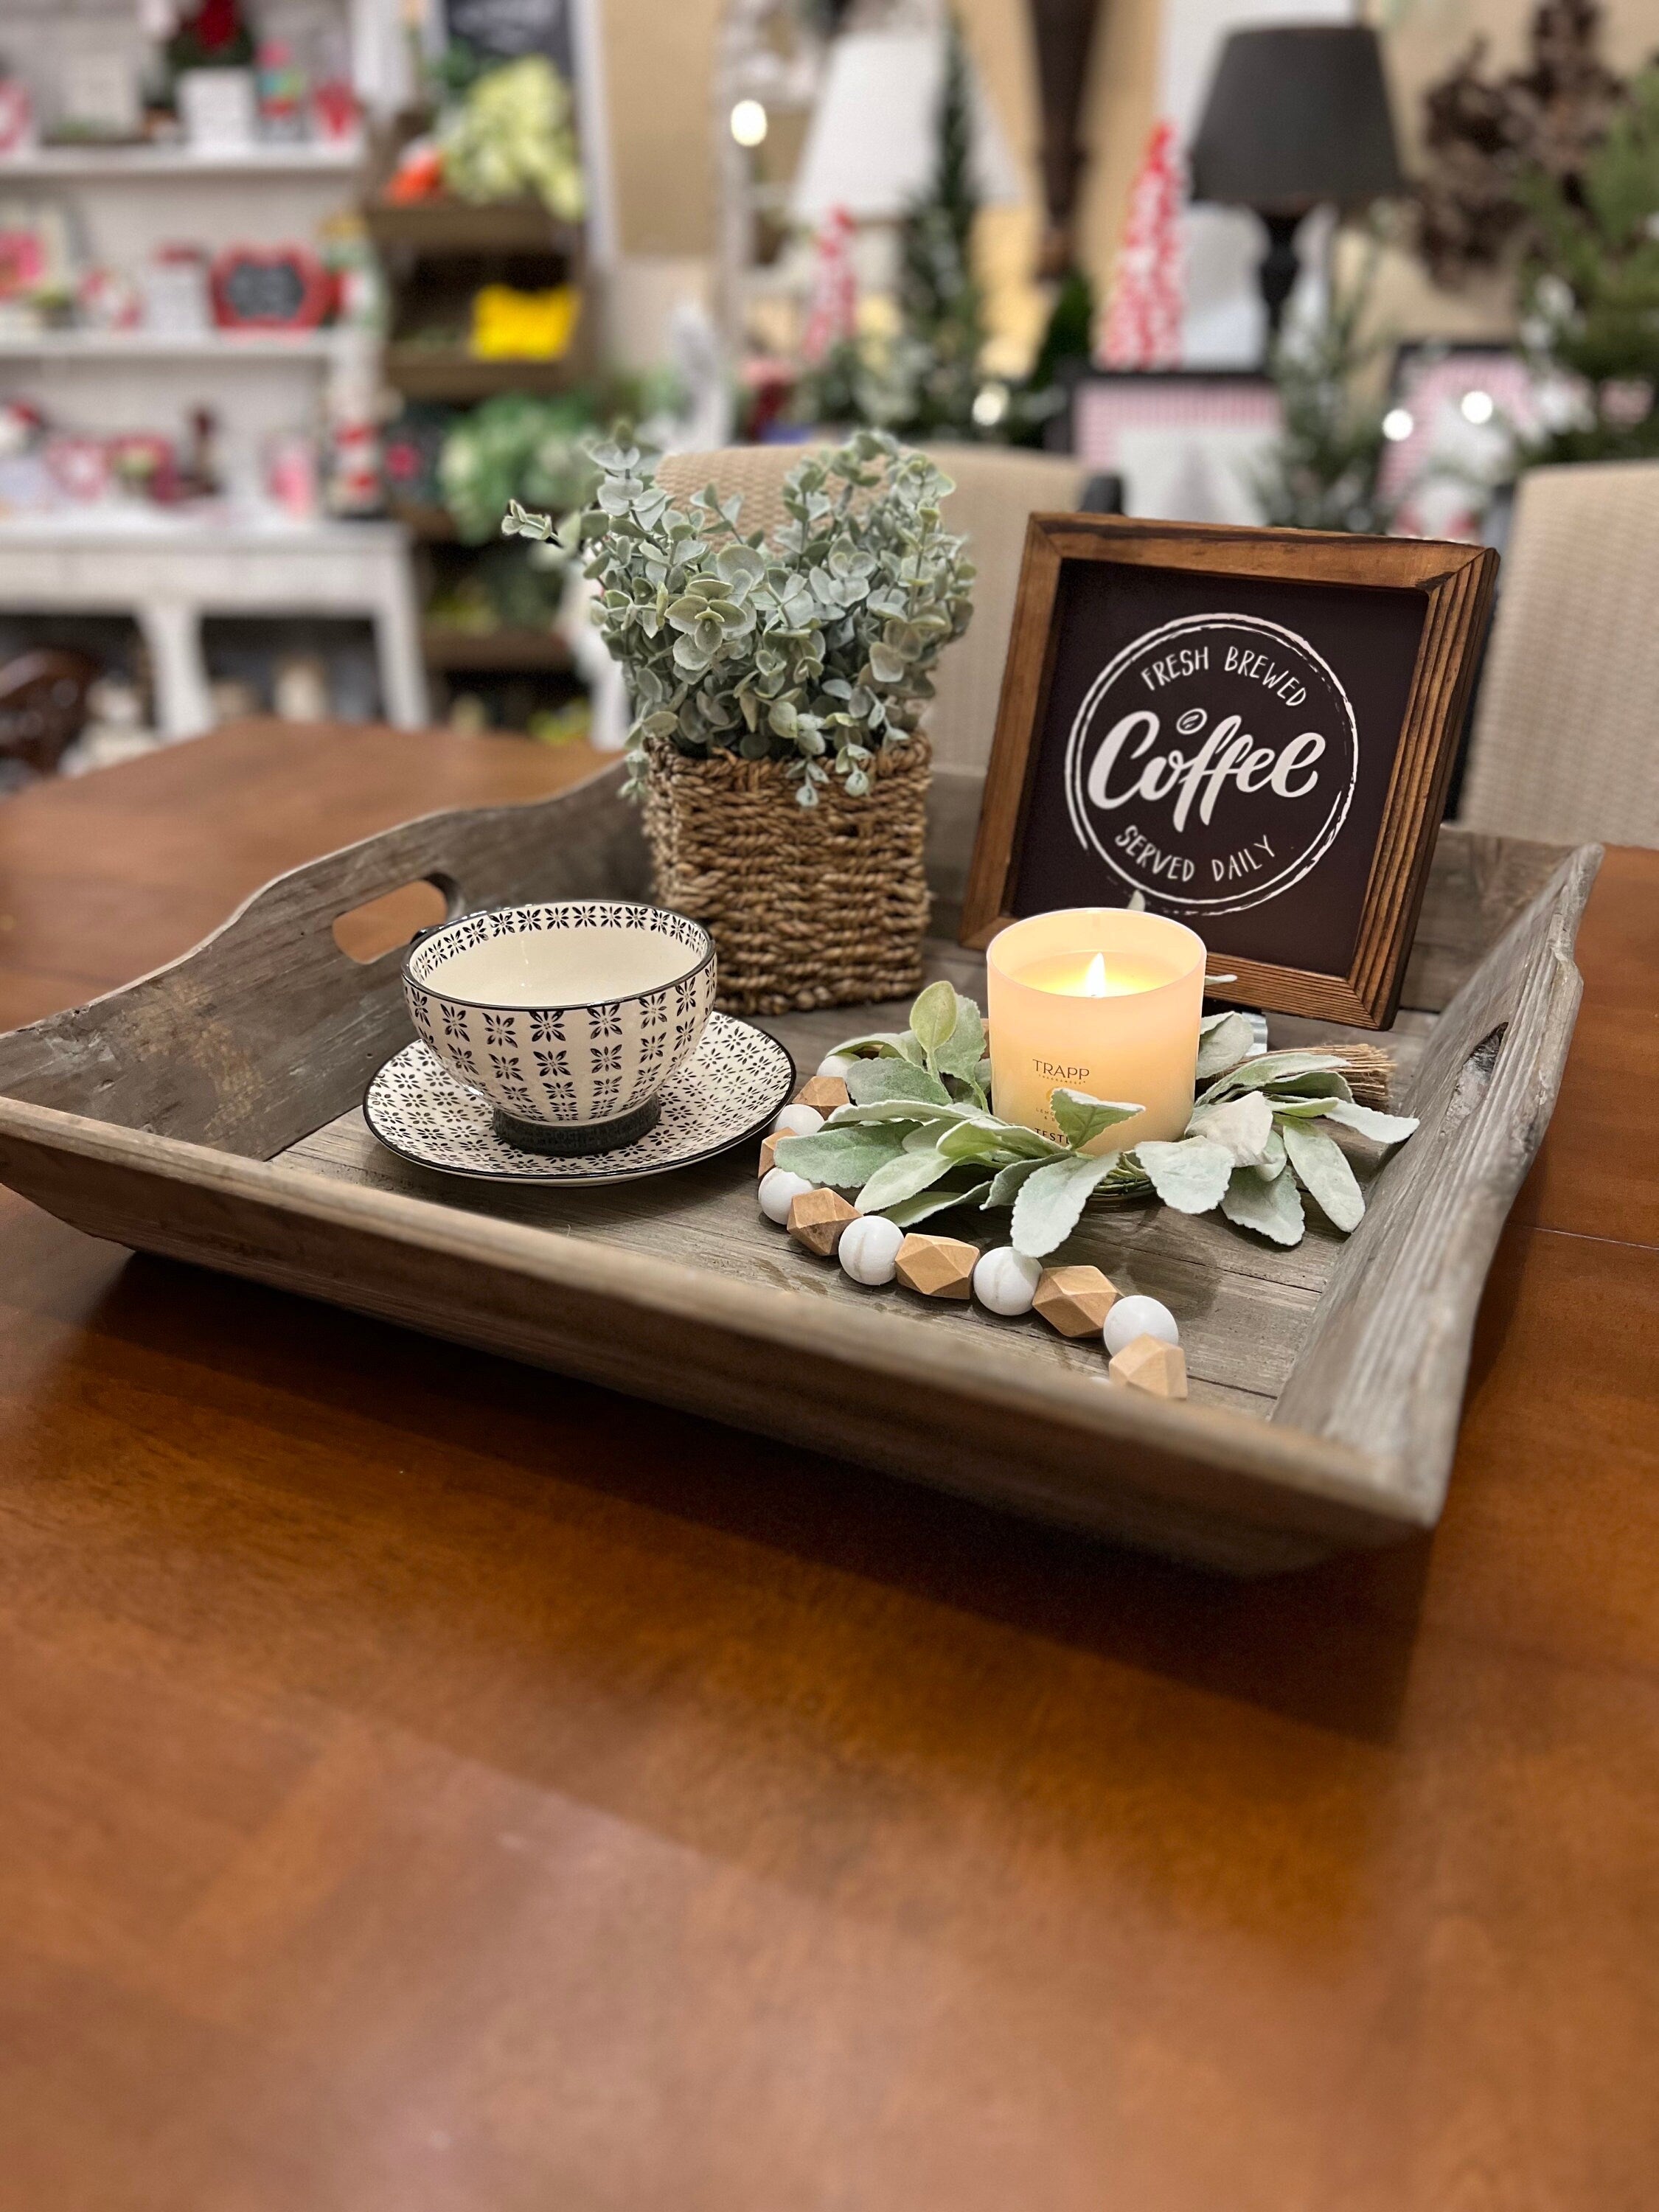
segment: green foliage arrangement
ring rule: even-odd
[[[1540,167],[1525,173],[1517,185],[1518,195],[1532,216],[1537,238],[1527,263],[1527,333],[1542,365],[1573,379],[1582,396],[1571,418],[1522,447],[1522,465],[1659,457],[1659,65],[1636,76],[1600,144],[1587,156],[1573,193]]]
[[[556,219],[574,222],[585,210],[585,185],[573,124],[570,91],[558,70],[544,55],[529,54],[477,75],[441,118],[436,132],[447,187],[465,200],[483,204],[534,192]]]
[[[781,760],[805,807],[833,774],[854,798],[868,794],[872,756],[913,736],[933,689],[931,672],[942,649],[968,627],[974,569],[939,513],[951,483],[928,459],[868,429],[832,452],[810,454],[787,477],[782,496],[788,520],[771,538],[741,532],[739,499],[721,504],[712,483],[682,508],[674,506],[635,446],[610,441],[593,451],[601,477],[596,506],[568,519],[557,535],[569,555],[586,548],[586,573],[602,586],[595,616],[601,636],[628,670],[637,715],[629,740],[632,791],[641,788],[651,744],[670,744],[693,757],[727,751],[746,760]],[[503,532],[544,541],[556,534],[552,520],[510,502]]]
[[[1033,1258],[1047,1257],[1072,1234],[1089,1202],[1152,1197],[1192,1215],[1219,1207],[1229,1219],[1284,1247],[1299,1243],[1305,1229],[1304,1191],[1340,1231],[1349,1232],[1364,1215],[1364,1195],[1346,1156],[1323,1122],[1389,1146],[1411,1135],[1418,1122],[1356,1104],[1336,1052],[1284,1051],[1255,1056],[1251,1026],[1233,1012],[1207,1017],[1202,1026],[1198,1077],[1206,1083],[1182,1139],[1091,1154],[1083,1149],[1141,1108],[1060,1088],[1050,1097],[1063,1143],[997,1118],[989,1108],[985,1029],[978,1006],[940,981],[916,998],[906,1031],[857,1036],[837,1047],[853,1103],[835,1111],[821,1131],[779,1141],[775,1164],[816,1183],[853,1193],[860,1212],[880,1212],[906,1228],[951,1208],[1011,1209],[1013,1249]]]
[[[445,436],[438,471],[444,501],[464,542],[481,544],[499,533],[501,517],[515,497],[560,514],[587,503],[598,486],[599,473],[586,448],[598,424],[592,397],[574,392],[545,398],[513,392],[488,399],[455,421]]]
[[[1380,244],[1375,238],[1357,278],[1345,287],[1333,283],[1326,310],[1317,324],[1288,328],[1274,350],[1269,367],[1279,396],[1284,425],[1270,458],[1254,479],[1265,520],[1272,526],[1383,534],[1392,523],[1394,509],[1378,489],[1385,445],[1382,424],[1387,404],[1366,397],[1366,369],[1393,345],[1390,337],[1364,334],[1378,264]]]

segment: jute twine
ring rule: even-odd
[[[920,949],[930,908],[923,860],[930,747],[920,735],[872,758],[870,794],[853,799],[833,776],[822,786],[815,808],[799,807],[783,762],[744,762],[727,754],[689,757],[665,741],[651,750],[642,811],[661,905],[704,923],[717,945],[720,1008],[736,1014],[770,1014],[910,995],[921,986]]]

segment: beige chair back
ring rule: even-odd
[[[1074,511],[1089,471],[1073,459],[993,447],[941,445],[927,449],[956,486],[941,509],[947,527],[965,537],[977,570],[974,617],[968,633],[941,656],[927,723],[937,760],[947,765],[982,770],[988,761],[1009,641],[1027,519],[1034,511]],[[678,501],[714,482],[723,501],[736,493],[743,497],[742,527],[771,531],[783,520],[781,483],[806,450],[799,445],[733,447],[714,453],[668,455],[659,466],[659,481]]]
[[[1659,462],[1550,467],[1532,471],[1522,480],[1494,629],[1482,682],[1460,821],[1477,830],[1565,842],[1594,840],[1659,847]]]

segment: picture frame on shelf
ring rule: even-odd
[[[962,941],[980,948],[1012,920],[1060,907],[1124,905],[1134,898],[1195,928],[1209,947],[1211,971],[1233,979],[1218,995],[1251,1006],[1381,1029],[1393,1019],[1491,601],[1498,562],[1491,550],[1462,544],[1094,516],[1040,514],[1030,517],[994,748],[964,908]]]

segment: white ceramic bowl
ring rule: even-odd
[[[465,915],[425,933],[410,946],[403,965],[405,995],[417,1032],[457,1078],[491,1103],[507,1135],[532,1149],[565,1153],[605,1151],[635,1140],[655,1123],[662,1087],[696,1050],[716,993],[715,951],[708,932],[694,921],[649,907],[617,901],[572,901],[507,908]]]

